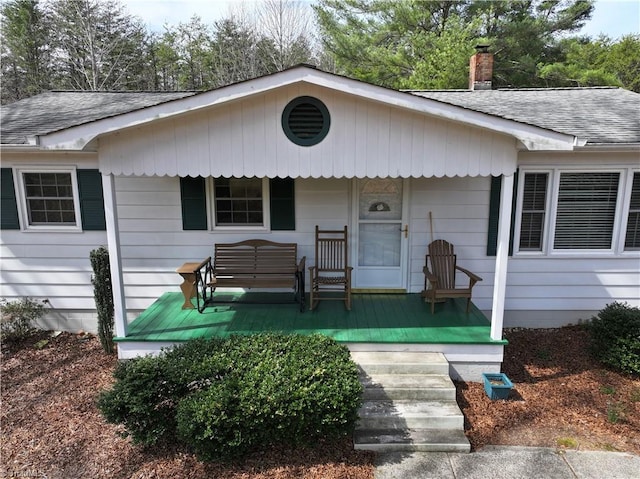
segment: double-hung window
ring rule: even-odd
[[[215,214],[215,226],[247,226],[262,227],[265,223],[263,192],[263,180],[259,178],[219,178],[214,180]]]
[[[607,251],[612,252],[619,251],[624,244],[624,250],[640,249],[640,173],[627,174],[628,170],[577,171],[550,170],[546,171],[522,171],[520,177],[518,230],[518,248],[521,253],[534,252]],[[621,222],[623,218],[627,219],[626,231],[619,231],[624,227]],[[623,194],[627,187],[632,190],[630,195]],[[619,235],[625,235],[621,243]]]
[[[20,198],[22,212],[26,229],[80,229],[80,210],[75,169],[63,170],[25,169],[18,171],[18,175],[21,194]]]

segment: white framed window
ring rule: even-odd
[[[627,222],[624,246],[624,250],[631,251],[636,251],[640,250],[640,172],[634,172],[632,176],[630,197],[629,204],[629,212],[627,218]]]
[[[521,169],[519,177],[517,211],[515,229],[515,240],[519,254],[554,254],[584,252],[612,253],[640,249],[640,182],[638,173],[631,174],[628,169],[584,170],[554,169],[545,170]]]
[[[212,184],[212,223],[214,229],[269,229],[270,222],[269,207],[269,181],[265,178],[235,178],[214,178]]]
[[[519,233],[519,251],[542,251],[544,241],[546,212],[548,207],[547,201],[548,197],[547,193],[548,189],[549,177],[549,172],[528,172],[523,175],[520,187],[520,191],[519,195],[522,199],[521,204],[521,211]]]
[[[616,210],[619,196],[620,172],[560,172],[557,189],[553,250],[611,250],[613,246],[616,218]]]
[[[81,230],[80,207],[76,172],[74,167],[52,169],[35,167],[17,169],[18,195],[23,227],[27,230],[50,230],[77,231]]]

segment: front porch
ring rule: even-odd
[[[505,340],[491,340],[491,327],[489,319],[473,304],[468,315],[466,311],[466,300],[459,299],[437,304],[433,316],[420,294],[353,294],[352,299],[352,311],[346,311],[341,301],[322,301],[316,310],[301,312],[296,304],[286,303],[291,297],[291,293],[217,293],[218,304],[208,308],[201,314],[196,310],[181,310],[184,300],[181,293],[167,292],[129,324],[126,336],[114,338],[118,343],[119,357],[123,359],[148,354],[157,354],[163,348],[196,338],[228,337],[233,335],[275,332],[306,334],[317,333],[327,335],[348,346],[351,351],[427,351],[444,353],[451,364],[453,376],[479,376],[481,372],[499,371]]]

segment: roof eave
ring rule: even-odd
[[[86,149],[97,136],[104,134],[148,123],[159,119],[171,117],[244,98],[298,82],[304,82],[347,93],[370,100],[438,117],[469,126],[477,127],[513,136],[528,150],[536,151],[559,150],[564,151],[573,149],[576,143],[574,136],[522,123],[443,102],[373,85],[367,83],[306,67],[297,67],[274,74],[230,85],[217,89],[128,113],[91,122],[40,136],[39,143],[43,148],[81,150]]]
[[[584,145],[580,145],[580,147],[575,150],[584,151],[619,151],[640,152],[640,143],[588,143]]]

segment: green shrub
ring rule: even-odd
[[[220,377],[226,371],[217,354],[223,350],[223,340],[194,340],[166,352],[157,357],[148,356],[119,362],[114,372],[115,383],[111,389],[101,393],[98,400],[98,406],[106,420],[111,423],[124,425],[126,430],[125,436],[131,436],[134,443],[152,445],[163,440],[170,440],[175,437],[176,431],[175,413],[178,403],[191,392],[196,391],[199,384],[206,384],[210,378]]]
[[[90,252],[90,260],[93,270],[92,283],[94,287],[94,297],[96,305],[98,321],[98,336],[102,347],[104,351],[110,354],[115,350],[113,338],[114,324],[114,304],[110,268],[109,255],[108,250],[104,247],[100,247]]]
[[[24,339],[32,335],[36,330],[34,323],[44,315],[45,308],[45,304],[49,304],[47,299],[40,301],[26,297],[15,301],[0,300],[0,341],[15,341]]]
[[[115,371],[116,382],[111,390],[102,393],[98,404],[108,422],[123,424],[135,442],[153,444],[162,439],[176,440],[188,445],[204,460],[228,460],[240,457],[250,450],[276,443],[305,444],[320,438],[339,437],[353,432],[363,389],[358,379],[356,366],[351,360],[348,350],[330,338],[319,336],[262,334],[221,339],[190,341],[155,358],[134,359],[119,365]]]
[[[624,372],[640,375],[640,308],[632,307],[625,303],[613,302],[599,312],[598,316],[594,317],[589,324],[589,328],[591,344],[591,353],[604,364]]]

